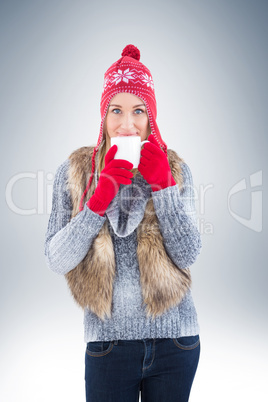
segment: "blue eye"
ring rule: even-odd
[[[120,111],[120,109],[116,108],[118,109],[113,109],[112,112],[116,114],[118,114]]]
[[[140,114],[144,113],[144,110],[140,109],[136,109],[135,111],[135,113],[138,112],[141,112],[136,114]]]

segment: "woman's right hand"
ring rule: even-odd
[[[101,171],[98,183],[94,193],[87,203],[88,207],[95,212],[103,216],[108,206],[119,190],[120,184],[124,184],[127,185],[131,184],[131,178],[133,177],[133,173],[129,171],[133,168],[133,164],[126,160],[120,159],[113,159],[117,151],[117,145],[113,145],[106,154],[105,159],[105,168]]]

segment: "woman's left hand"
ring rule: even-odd
[[[143,148],[141,152],[141,156],[139,166],[138,164],[138,169],[144,178],[151,186],[153,191],[157,191],[176,184],[171,172],[167,156],[165,154],[161,149],[157,142],[152,134],[148,138],[149,142],[145,143]]]

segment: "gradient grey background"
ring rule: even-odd
[[[100,122],[99,105],[105,70],[120,57],[124,46],[131,43],[139,47],[142,62],[149,67],[154,79],[158,108],[158,124],[163,137],[169,147],[175,149],[191,168],[197,195],[196,203],[202,236],[203,250],[196,263],[192,266],[193,294],[200,322],[201,356],[190,398],[190,402],[264,401],[267,393],[267,211],[264,207],[266,203],[267,145],[267,19],[268,3],[260,0],[196,1],[191,0],[132,2],[113,1],[96,3],[92,1],[10,1],[0,2],[1,60],[1,182],[2,186],[1,217],[1,373],[0,399],[6,402],[23,401],[32,402],[84,401],[84,369],[83,312],[72,300],[65,279],[48,270],[44,258],[44,239],[50,212],[53,178],[57,168],[77,147],[96,144]],[[247,188],[233,195],[230,203],[232,212],[249,220],[252,208],[263,224],[259,232],[242,224],[232,215],[228,206],[228,192],[244,178]],[[250,188],[250,175],[262,171],[262,183]],[[259,201],[252,206],[252,194],[255,190],[263,198],[263,208]],[[18,174],[31,174],[33,178],[16,179]],[[14,211],[14,204],[23,212]],[[27,216],[27,210],[37,209]]]

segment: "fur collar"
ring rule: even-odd
[[[154,318],[179,303],[191,286],[191,276],[189,268],[181,269],[175,265],[165,251],[163,241],[153,203],[152,196],[147,203],[144,216],[137,229],[137,254],[140,272],[140,280],[144,304],[146,308],[147,317],[151,316]],[[115,258],[113,244],[106,219],[98,235],[94,240],[86,256],[75,268],[65,275],[72,294],[76,302],[83,308],[87,307],[101,319],[111,318],[113,286],[116,270]],[[69,156],[70,164],[68,175],[68,185],[71,195],[73,208],[71,219],[79,213],[79,203],[91,173],[91,160],[94,148],[89,146],[77,149]],[[174,151],[168,148],[167,152],[172,174],[177,184],[181,190],[183,183],[181,165],[184,161]],[[95,191],[95,180],[93,180],[84,201],[86,203]]]

